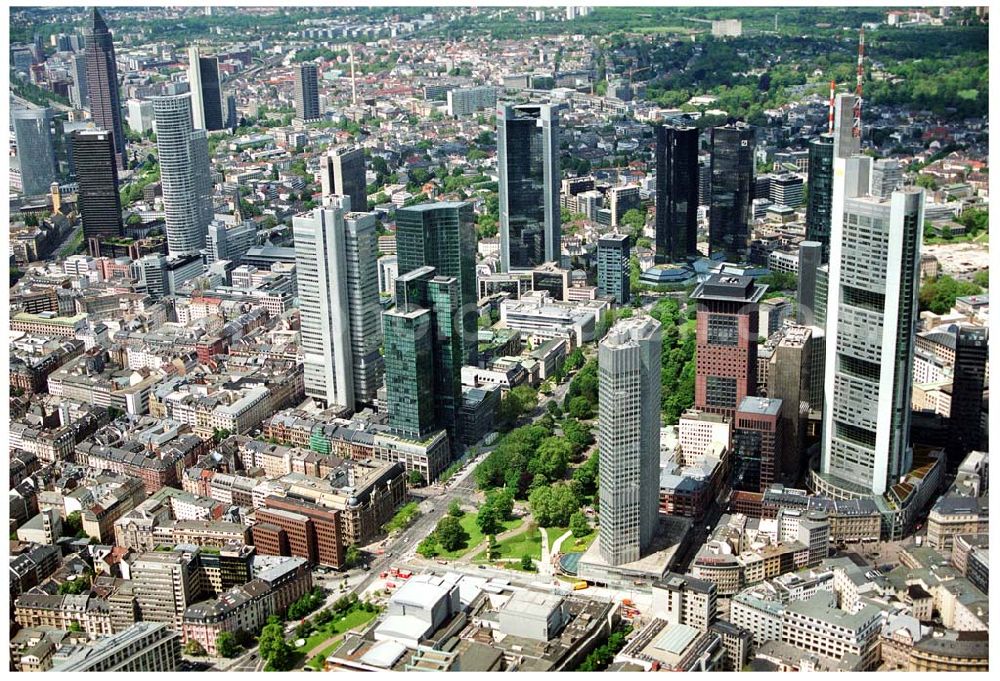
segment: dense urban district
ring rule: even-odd
[[[667,671],[988,670],[988,8],[564,8],[11,8],[10,13],[10,669],[14,671],[382,670],[409,671]]]

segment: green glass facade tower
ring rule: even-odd
[[[404,274],[423,267],[434,267],[437,276],[456,278],[460,298],[461,318],[459,343],[463,348],[463,362],[476,366],[478,302],[475,265],[476,240],[474,211],[471,202],[439,202],[421,204],[396,210],[397,261],[399,274]]]
[[[425,266],[400,275],[396,280],[396,307],[382,315],[385,342],[386,386],[390,428],[401,435],[421,440],[440,429],[446,429],[452,437],[456,436],[458,413],[462,401],[461,376],[464,354],[461,299],[457,278],[437,276],[435,268]]]

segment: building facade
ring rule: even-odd
[[[754,184],[754,169],[755,129],[741,121],[712,129],[711,136],[712,153],[711,168],[712,173],[709,234],[710,255],[720,254],[726,261],[741,262],[746,260],[749,240],[750,204],[753,198]]]
[[[656,264],[685,262],[688,257],[697,255],[697,215],[699,184],[699,129],[691,127],[658,125],[655,129],[656,178],[655,259]]]

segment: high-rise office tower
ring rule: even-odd
[[[734,122],[723,126],[712,128],[711,136],[712,158],[711,162],[712,174],[709,235],[710,255],[721,254],[728,261],[742,262],[746,259],[749,235],[750,205],[753,198],[755,164],[754,165],[755,129],[742,122]]]
[[[71,92],[71,101],[74,107],[78,109],[82,109],[89,106],[89,101],[86,76],[87,74],[87,64],[86,55],[82,54],[76,54],[71,59],[71,72],[73,83],[73,88]]]
[[[600,236],[598,241],[597,262],[597,286],[599,295],[613,297],[617,305],[626,305],[630,299],[630,237],[625,234],[612,233]]]
[[[188,53],[189,62],[188,76],[192,101],[193,128],[211,131],[222,130],[225,126],[221,85],[221,80],[218,67],[218,58],[214,56],[201,56],[198,46],[190,46]]]
[[[320,117],[318,86],[318,70],[316,64],[310,63],[303,63],[295,70],[294,81],[294,89],[296,116],[302,120],[312,120]]]
[[[841,496],[881,495],[911,468],[912,454],[909,439],[910,427],[913,347],[918,301],[920,250],[923,222],[923,189],[894,192],[888,200],[867,195],[867,185],[858,178],[867,178],[872,160],[865,156],[834,159],[834,173],[844,175],[844,189],[835,186],[827,312],[828,344],[826,355],[826,412],[823,425],[821,473],[815,479],[817,488]]]
[[[511,104],[500,102],[497,107],[497,142],[498,156],[501,268],[504,272],[533,269],[545,262],[561,262],[559,138],[558,106],[550,104]]]
[[[121,200],[118,187],[117,161],[114,152],[114,144],[111,134],[103,130],[90,129],[77,131],[72,134],[72,148],[78,191],[78,204],[85,240],[95,237],[116,237],[123,233]]]
[[[234,129],[238,126],[238,114],[236,98],[233,94],[228,94],[226,97],[226,115],[225,128]]]
[[[781,417],[783,434],[781,446],[783,458],[776,463],[778,472],[783,473],[787,482],[795,482],[803,469],[804,444],[810,409],[813,402],[812,392],[817,382],[819,386],[816,410],[821,408],[822,376],[822,357],[816,357],[816,353],[822,353],[823,335],[819,328],[789,324],[781,328],[781,337],[770,360],[770,365],[767,375],[767,397],[782,400]]]
[[[710,155],[699,156],[699,161],[698,204],[706,206],[710,205],[711,197],[711,159]]]
[[[689,256],[697,256],[697,214],[699,186],[699,167],[698,160],[699,132],[697,128],[659,125],[655,129],[656,178],[655,259],[656,264],[684,262]]]
[[[377,240],[374,214],[350,212],[350,198],[335,196],[326,198],[323,206],[293,218],[293,222],[306,395],[353,411],[356,404],[371,402],[381,382],[383,362],[379,354],[380,334],[378,283],[376,264]]]
[[[192,122],[191,95],[185,94],[153,98],[154,114],[156,126],[168,249],[171,254],[196,253],[205,246],[207,228],[213,217],[211,172],[208,155],[207,138],[204,130],[193,130]]]
[[[781,472],[783,435],[782,407],[784,402],[780,399],[747,396],[740,402],[733,424],[733,467],[731,481],[731,489],[753,492],[763,492],[777,480],[776,476]]]
[[[48,108],[21,108],[11,110],[14,136],[17,149],[17,161],[21,175],[22,194],[29,196],[39,195],[48,193],[52,184],[56,179],[56,159],[54,142],[52,110]]]
[[[797,300],[798,304],[797,317],[798,323],[808,326],[816,324],[816,296],[817,270],[822,263],[823,243],[808,240],[800,243],[798,252],[799,268],[797,286]]]
[[[892,192],[904,186],[903,166],[895,159],[879,159],[874,162],[872,173],[872,196],[883,198],[888,198]]]
[[[424,266],[434,267],[438,276],[454,277],[458,283],[462,321],[461,327],[463,354],[467,364],[476,366],[478,339],[478,304],[475,263],[476,239],[473,207],[468,202],[439,202],[421,204],[398,209],[396,213],[396,235],[398,271],[403,274]]]
[[[342,147],[329,150],[326,155],[320,157],[322,192],[324,196],[333,194],[351,197],[351,206],[356,210],[361,211],[367,210],[367,196],[366,173],[364,150],[360,147]]]
[[[120,169],[126,165],[126,144],[121,117],[121,107],[116,59],[112,36],[98,10],[94,7],[89,25],[85,27],[86,80],[92,120],[97,128],[109,131],[114,138],[116,154]]]
[[[599,547],[601,558],[612,566],[637,561],[648,548],[656,532],[658,517],[661,386],[660,382],[661,324],[647,315],[620,320],[600,343],[598,351],[599,371],[599,424],[598,443],[601,453],[599,465]]]
[[[695,408],[733,418],[738,407],[745,397],[757,395],[757,347],[759,318],[758,305],[767,287],[757,284],[750,276],[711,275],[706,281],[698,285],[691,297],[697,303]]]
[[[807,240],[822,243],[822,262],[829,262],[829,244],[831,217],[833,181],[833,134],[824,134],[809,143],[808,190],[806,217],[806,228]]]
[[[455,438],[462,398],[461,385],[462,347],[460,296],[458,281],[453,277],[437,276],[435,268],[424,266],[400,275],[395,281],[396,308],[383,313],[383,329],[385,340],[386,385],[390,429],[406,437],[421,439],[444,427]]]
[[[949,327],[949,333],[955,337],[955,358],[953,376],[951,408],[949,419],[950,432],[947,450],[949,469],[954,470],[969,452],[981,448],[981,419],[988,353],[988,328],[958,323]]]

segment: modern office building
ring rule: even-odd
[[[351,208],[356,211],[366,211],[368,206],[367,197],[366,172],[364,150],[360,147],[342,147],[328,150],[327,154],[320,157],[322,192],[324,196],[333,195],[349,196],[351,200]]]
[[[74,132],[71,136],[76,179],[78,184],[77,200],[85,241],[95,237],[116,237],[122,235],[123,229],[121,201],[118,185],[118,170],[114,150],[114,143],[110,133],[104,130],[88,129]]]
[[[112,636],[101,638],[92,645],[82,647],[54,666],[52,671],[59,672],[172,672],[177,670],[181,661],[181,634],[162,623],[141,621]]]
[[[207,138],[204,130],[194,130],[192,126],[191,95],[186,93],[181,95],[165,96],[153,98],[154,114],[157,127],[157,138],[168,248],[171,254],[185,254],[196,253],[205,247],[207,229],[214,216],[212,197],[211,172],[208,155]]]
[[[126,102],[127,108],[127,120],[129,128],[133,131],[142,134],[154,130],[155,117],[152,102],[148,100],[130,99]]]
[[[320,118],[318,83],[318,70],[315,63],[302,63],[296,68],[294,78],[294,92],[296,117],[302,120],[312,120]]]
[[[695,409],[725,415],[732,419],[745,397],[757,395],[757,351],[759,318],[758,305],[767,287],[756,283],[752,277],[714,274],[697,287],[691,297],[697,303]]]
[[[87,73],[87,62],[85,54],[76,54],[71,59],[71,75],[73,82],[73,87],[71,91],[71,102],[76,109],[82,109],[89,106],[89,100],[86,77]]]
[[[797,299],[798,304],[797,315],[798,323],[808,326],[816,324],[817,284],[818,268],[822,265],[823,246],[821,242],[807,240],[799,243],[798,256]]]
[[[947,452],[949,469],[955,470],[969,452],[982,447],[981,413],[983,406],[986,369],[988,358],[988,328],[964,324],[957,324],[949,327],[949,334],[955,338],[955,356],[952,385],[952,393]]]
[[[190,46],[188,52],[188,75],[192,100],[193,128],[211,131],[222,130],[225,126],[221,82],[218,65],[218,58],[214,56],[201,56],[198,46]]]
[[[227,225],[224,221],[214,220],[209,224],[206,245],[206,262],[210,264],[217,261],[240,261],[249,250],[256,245],[258,232],[257,223],[252,220],[238,221],[233,225]]]
[[[736,490],[762,493],[775,482],[782,469],[783,422],[782,413],[783,401],[779,399],[747,396],[740,403],[733,423],[732,454],[733,464],[731,480],[731,489]]]
[[[395,281],[396,308],[383,313],[383,329],[385,341],[386,386],[390,429],[396,434],[422,441],[443,427],[455,439],[462,404],[461,369],[465,353],[459,285],[457,278],[438,276],[434,267],[426,266],[399,275]]]
[[[467,202],[439,202],[419,204],[396,210],[396,235],[398,271],[401,275],[426,266],[435,268],[437,277],[454,277],[458,283],[462,324],[460,328],[464,362],[473,366],[477,365],[478,307],[475,261],[476,245],[475,218],[472,204]]]
[[[804,193],[804,184],[801,177],[792,173],[773,176],[770,181],[769,194],[770,201],[775,204],[796,208],[801,205]]]
[[[720,254],[727,261],[742,262],[746,259],[749,238],[750,204],[753,198],[755,165],[754,161],[755,139],[755,129],[743,122],[733,122],[723,126],[712,128],[711,137],[712,156],[711,161],[712,174],[709,233],[710,255]]]
[[[897,159],[879,159],[874,162],[872,172],[872,196],[880,198],[889,198],[892,192],[902,188],[904,184],[904,169]]]
[[[381,382],[383,363],[378,351],[380,344],[376,222],[373,214],[352,212],[350,199],[341,195],[324,198],[324,205],[293,218],[293,224],[306,395],[353,411],[357,403],[371,403]]]
[[[765,387],[769,398],[781,400],[783,404],[781,415],[783,440],[781,444],[782,459],[777,462],[777,468],[794,481],[804,468],[804,447],[806,431],[810,410],[820,411],[822,406],[822,379],[824,338],[822,330],[816,327],[788,324],[782,328],[781,337],[774,349],[767,374],[767,386],[759,386],[761,393]]]
[[[497,88],[492,86],[477,86],[465,88],[454,88],[447,91],[446,96],[448,115],[457,118],[470,115],[479,111],[495,108],[497,99]]]
[[[126,140],[123,129],[116,56],[112,36],[103,18],[95,7],[92,11],[90,20],[84,30],[85,44],[87,95],[88,95],[92,120],[97,128],[109,131],[114,139],[117,159],[120,169],[126,166]]]
[[[611,233],[600,236],[598,241],[597,262],[597,286],[599,295],[613,297],[617,305],[626,305],[630,299],[630,237],[626,234]]]
[[[162,622],[175,631],[180,631],[184,612],[188,606],[199,600],[202,592],[202,581],[198,556],[178,551],[152,551],[140,555],[131,566],[131,579],[142,621],[150,622]]]
[[[923,223],[924,190],[917,188],[894,192],[888,200],[866,195],[871,159],[862,155],[845,159],[835,156],[834,173],[845,178],[835,186],[827,312],[829,335],[825,375],[833,380],[827,381],[825,400],[827,411],[823,425],[821,469],[817,483],[835,496],[881,495],[911,469],[912,455],[909,439],[914,330],[917,318],[920,252]]]
[[[809,143],[808,192],[806,218],[806,234],[808,240],[821,243],[823,247],[822,262],[828,262],[832,203],[833,179],[833,134],[824,134]]]
[[[501,269],[506,272],[514,270],[530,270],[545,262],[559,262],[561,258],[559,140],[559,125],[558,106],[550,104],[512,104],[499,102],[497,106],[497,135],[499,192]]]
[[[689,256],[697,256],[697,214],[699,186],[699,166],[698,162],[699,130],[693,127],[681,127],[658,125],[655,129],[656,178],[655,253],[655,263],[659,264],[684,262]]]
[[[21,175],[21,192],[27,196],[36,196],[48,193],[57,176],[52,113],[50,108],[16,108],[11,110],[14,138],[17,149],[17,161]]]
[[[649,316],[639,316],[618,321],[599,345],[599,424],[598,443],[601,453],[599,465],[599,548],[601,558],[612,566],[633,562],[641,558],[650,545],[658,527],[658,517],[661,388],[660,383],[661,325]]]

